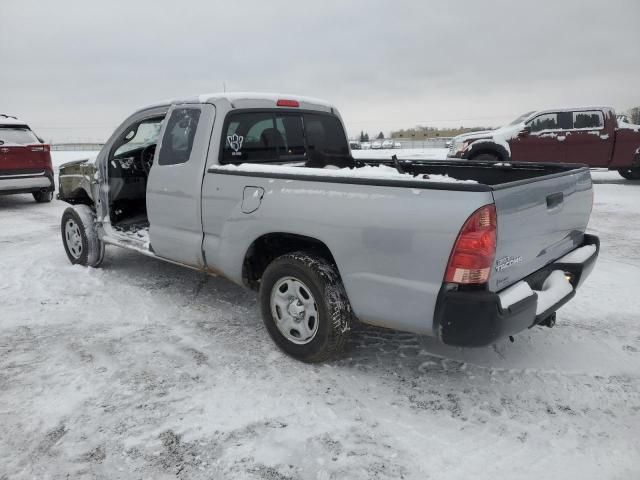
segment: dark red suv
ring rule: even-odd
[[[50,147],[33,132],[26,123],[8,115],[0,114],[0,195],[7,194],[32,193],[34,198],[38,202],[49,202],[53,199],[54,186],[53,171],[50,153]]]

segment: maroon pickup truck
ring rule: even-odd
[[[640,180],[640,125],[632,125],[617,119],[614,110],[609,107],[582,107],[528,112],[507,125],[496,130],[475,132],[453,138],[448,157],[487,161],[508,161],[582,163],[594,168],[606,168],[617,171],[625,178],[631,180]]]

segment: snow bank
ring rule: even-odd
[[[357,159],[385,159],[390,160],[393,155],[395,155],[400,159],[409,159],[414,160],[418,159],[431,160],[443,160],[447,158],[448,148],[406,148],[404,149],[397,149],[391,150],[387,149],[375,150],[354,150],[351,152],[353,157]]]
[[[546,279],[541,290],[536,292],[538,295],[538,301],[536,309],[536,314],[540,314],[544,312],[556,303],[573,291],[573,287],[566,278],[563,271],[555,270]]]
[[[527,282],[521,281],[502,291],[499,295],[500,302],[503,309],[506,309],[520,301],[533,295],[534,293]]]
[[[478,183],[474,180],[461,180],[445,175],[419,175],[414,177],[413,175],[399,172],[394,168],[385,165],[373,166],[366,166],[352,169],[346,168],[335,169],[329,168],[312,168],[297,166],[269,165],[263,164],[243,163],[239,165],[222,165],[216,166],[217,169],[234,171],[238,171],[256,173],[277,173],[316,176],[325,176],[341,178],[367,178],[371,179],[386,178],[398,180],[445,183]]]

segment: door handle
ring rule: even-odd
[[[563,203],[564,197],[564,193],[562,192],[556,192],[558,193],[551,194],[546,197],[547,210],[548,209],[553,209]]]

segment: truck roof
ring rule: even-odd
[[[614,109],[610,106],[604,106],[591,105],[587,106],[578,106],[568,107],[550,108],[546,108],[535,111],[532,115],[547,112],[555,112],[576,111],[580,111],[601,110],[607,112],[612,111],[613,113]]]
[[[21,126],[26,127],[27,123],[23,121],[18,119],[14,116],[9,115],[5,114],[0,114],[0,125],[5,126]]]
[[[215,93],[206,93],[191,97],[171,99],[155,103],[139,110],[145,110],[150,108],[185,103],[212,103],[219,100],[226,100],[232,104],[242,102],[257,102],[255,103],[265,102],[275,107],[278,100],[294,100],[299,102],[302,108],[319,108],[322,110],[333,110],[335,107],[330,103],[324,100],[300,95],[281,93],[249,92],[219,92]]]

